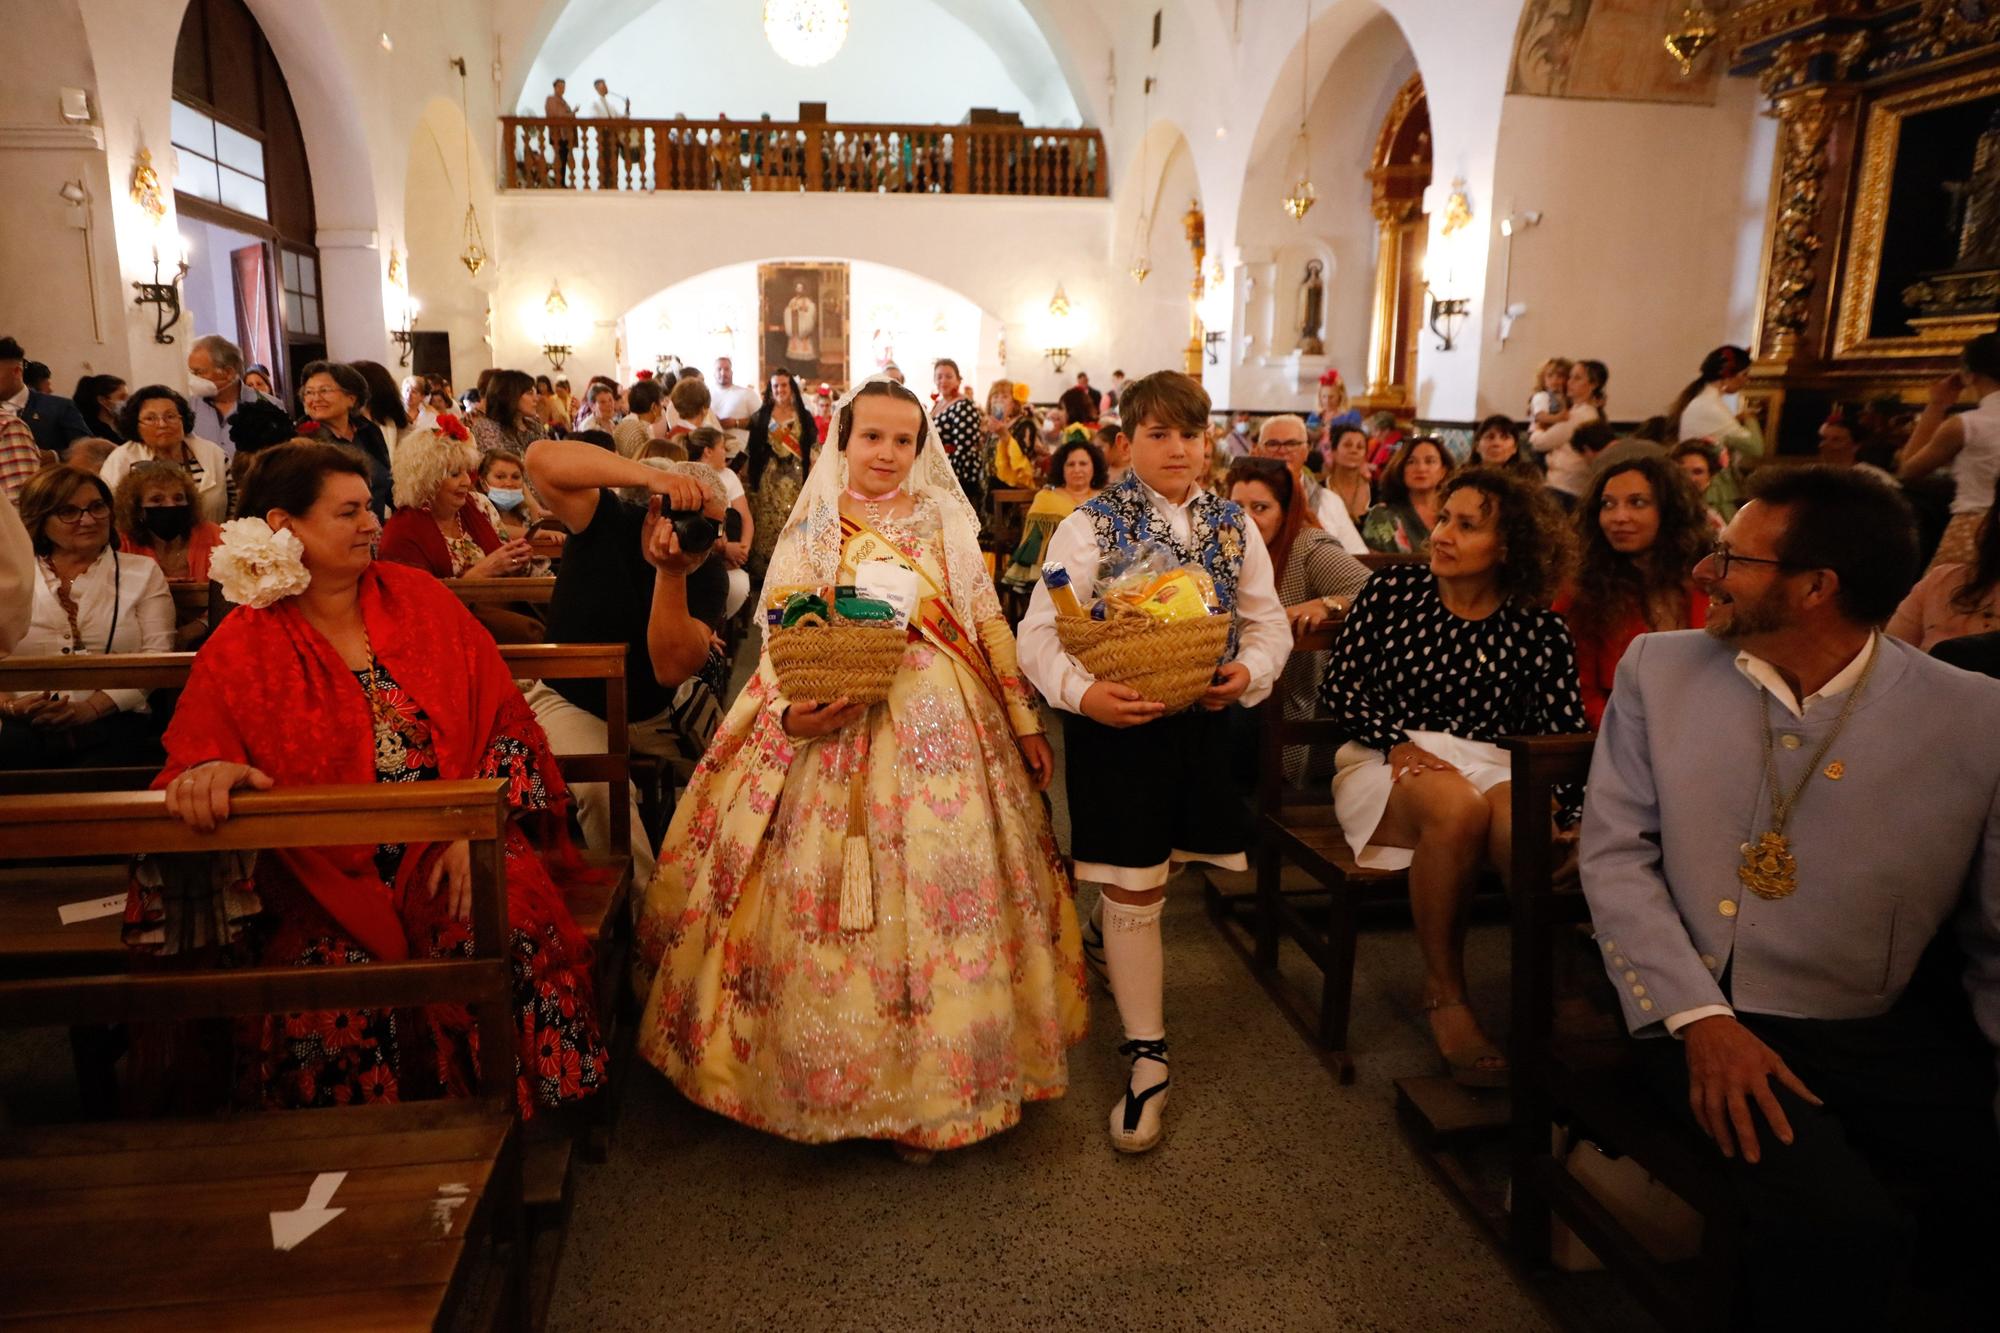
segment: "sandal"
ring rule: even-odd
[[[1163,1135],[1163,1114],[1171,1079],[1169,1078],[1134,1094],[1129,1083],[1125,1093],[1112,1109],[1110,1123],[1112,1145],[1117,1151],[1130,1154],[1144,1153],[1155,1147]],[[1118,1048],[1120,1054],[1130,1058],[1134,1066],[1142,1059],[1152,1060],[1164,1067],[1168,1065],[1168,1044],[1163,1038],[1151,1040],[1128,1040]]]
[[[1464,1087],[1476,1089],[1498,1089],[1508,1087],[1510,1071],[1503,1052],[1489,1040],[1482,1038],[1478,1044],[1469,1050],[1456,1054],[1445,1049],[1439,1041],[1433,1021],[1432,1031],[1433,1041],[1447,1065],[1453,1082]],[[1428,1017],[1440,1009],[1471,1008],[1466,1000],[1451,1001],[1432,999],[1424,1001],[1423,1008]]]

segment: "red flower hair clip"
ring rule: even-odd
[[[459,442],[468,442],[471,438],[469,430],[456,414],[445,413],[438,416],[436,429],[438,433]]]
[[[1337,369],[1329,367],[1319,378],[1319,384],[1323,386],[1341,383],[1341,377]]]

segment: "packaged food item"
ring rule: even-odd
[[[1051,562],[1043,566],[1043,579],[1049,591],[1051,601],[1058,615],[1080,617],[1087,613],[1075,593],[1070,574],[1061,562]]]
[[[864,561],[856,568],[854,590],[859,597],[885,603],[894,610],[893,622],[897,628],[907,628],[915,616],[921,597],[921,580],[916,572],[896,562],[887,560]]]
[[[861,596],[850,591],[844,596],[837,595],[834,604],[835,617],[843,623],[880,625],[901,628],[897,623],[897,612],[895,607],[886,601]]]
[[[1210,608],[1204,600],[1200,586],[1187,570],[1180,569],[1160,577],[1148,588],[1137,604],[1137,609],[1151,618],[1167,623],[1203,618],[1210,614]]]
[[[782,606],[778,625],[783,628],[793,627],[807,615],[814,615],[825,621],[829,616],[829,607],[826,598],[817,592],[797,591],[786,598]]]
[[[814,593],[820,590],[807,586],[791,585],[766,588],[764,595],[763,606],[766,625],[771,628],[782,627],[785,607],[793,595]]]

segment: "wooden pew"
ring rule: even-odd
[[[1560,1218],[1658,1319],[1671,1329],[1727,1329],[1741,1221],[1714,1147],[1669,1115],[1638,1083],[1629,1065],[1629,1037],[1597,1042],[1561,1038],[1554,1029],[1556,951],[1589,916],[1587,900],[1573,885],[1563,892],[1553,883],[1558,861],[1547,818],[1556,786],[1588,777],[1593,736],[1511,738],[1502,742],[1513,761],[1512,1006],[1509,1058],[1512,1071],[1512,1104],[1509,1128],[1512,1201],[1506,1227],[1509,1250],[1525,1268],[1548,1267],[1551,1217]],[[1662,1265],[1552,1153],[1551,1125],[1559,1120],[1636,1161],[1704,1217],[1703,1247],[1691,1267]]]
[[[469,607],[517,604],[546,605],[552,600],[555,578],[551,576],[550,577],[460,578],[439,580]]]
[[[1318,1042],[1341,1083],[1351,1082],[1355,1071],[1346,1045],[1360,914],[1367,906],[1403,901],[1407,895],[1407,872],[1358,866],[1334,815],[1330,794],[1318,782],[1300,790],[1285,786],[1281,758],[1285,747],[1335,744],[1341,737],[1339,724],[1328,718],[1285,719],[1275,699],[1265,706],[1259,746],[1253,862],[1255,889],[1249,894],[1227,892],[1211,878],[1207,896],[1211,911],[1227,917],[1250,916],[1254,942],[1250,963],[1260,980],[1298,1026]],[[1283,985],[1277,965],[1281,940],[1288,937],[1298,944],[1325,977],[1316,1006]],[[1296,639],[1295,653],[1330,651],[1338,628],[1337,621]]]
[[[0,975],[45,971],[94,970],[101,964],[122,968],[116,919],[103,919],[67,927],[55,926],[59,905],[121,890],[123,865],[100,869],[94,882],[86,872],[58,877],[39,870],[0,870],[0,882],[18,890],[0,897]],[[606,685],[607,747],[604,753],[558,757],[565,781],[608,783],[611,800],[611,839],[614,849],[629,847],[631,778],[625,681],[625,648],[621,645],[503,645],[502,656],[515,679],[603,679]],[[175,689],[184,688],[195,654],[171,653],[0,659],[0,693],[30,690]],[[622,851],[585,858],[594,873],[560,883],[573,917],[608,969],[628,938],[629,855]],[[146,787],[157,773],[151,768],[0,771],[0,796],[44,792],[127,791]],[[616,981],[622,967],[605,978]],[[38,860],[54,856],[37,850]],[[623,869],[607,879],[603,872]]]
[[[235,1115],[225,1118],[0,1129],[0,1318],[46,1327],[147,1330],[167,1327],[432,1329],[449,1326],[486,1268],[501,1282],[503,1314],[520,1309],[519,1262],[486,1260],[475,1240],[497,1239],[518,1248],[519,1186],[512,1059],[484,1060],[475,1097],[448,1101]],[[468,1004],[486,1052],[510,1052],[515,1045],[503,854],[507,813],[498,781],[242,793],[223,828],[200,835],[167,815],[159,793],[59,794],[0,799],[0,849],[49,857],[259,849],[363,842],[467,840],[472,846],[474,956],[336,968],[263,967],[0,982],[0,1026],[11,1028],[135,1021],[157,1022],[354,1007]],[[298,1209],[321,1172],[346,1172],[330,1203],[344,1211],[288,1252],[275,1249],[270,1214]]]

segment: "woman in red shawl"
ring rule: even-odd
[[[502,777],[513,807],[553,850],[568,852],[561,824],[567,794],[544,736],[490,639],[457,599],[428,574],[370,558],[379,523],[369,508],[368,470],[363,459],[337,445],[300,441],[261,455],[243,491],[243,512],[269,524],[264,579],[244,578],[227,542],[217,554],[217,579],[261,584],[213,633],[198,657],[166,738],[168,760],[158,779],[171,814],[206,831],[228,817],[230,793],[237,788]],[[173,868],[143,861],[127,913],[127,942],[167,953],[246,935],[264,964],[340,965],[470,952],[470,855],[463,842],[445,846],[360,846],[269,852],[229,875],[217,909],[202,915],[181,910],[190,899],[162,884]],[[250,1020],[243,1071],[246,1093],[267,1106],[316,1106],[459,1093],[474,1085],[474,1035],[464,1010],[436,1005],[418,1013],[365,1010],[299,1014]],[[518,1016],[517,1089],[523,1115],[599,1091],[608,1071],[590,983],[589,954],[538,853],[518,824],[508,830],[506,869]]]

